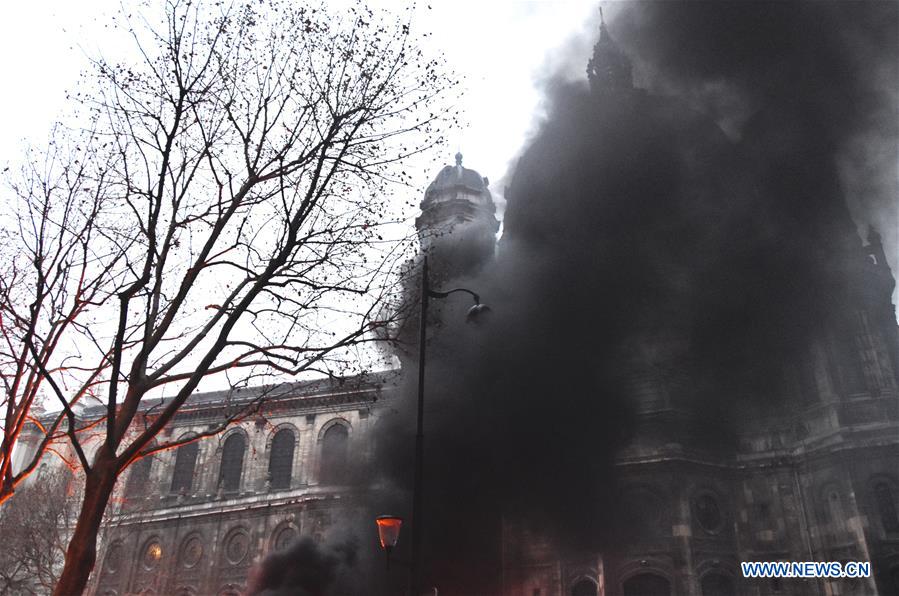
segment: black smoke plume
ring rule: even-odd
[[[358,578],[354,572],[354,567],[357,561],[358,546],[353,540],[342,541],[332,546],[316,544],[311,538],[305,537],[294,542],[284,550],[272,552],[252,572],[248,587],[248,594],[252,596],[325,596],[333,594],[362,594],[357,587],[349,587],[348,583],[358,584]]]
[[[639,90],[605,94],[592,92],[585,81],[549,84],[547,116],[517,164],[508,187],[504,231],[496,259],[479,272],[452,282],[478,290],[493,309],[493,319],[479,328],[464,325],[465,300],[449,301],[436,310],[427,371],[425,538],[428,581],[444,594],[498,594],[502,562],[517,555],[501,546],[501,529],[512,522],[524,524],[526,533],[549,541],[558,552],[614,550],[618,536],[614,520],[621,515],[613,465],[620,448],[639,437],[637,402],[664,394],[685,417],[665,420],[650,436],[725,459],[733,452],[741,418],[799,398],[785,381],[785,367],[802,368],[812,343],[844,334],[852,304],[859,299],[857,265],[864,260],[863,245],[846,202],[852,197],[858,218],[880,226],[894,247],[896,180],[897,3],[634,2],[620,3],[608,30],[634,62]],[[394,484],[410,483],[416,363],[406,362],[407,391],[379,432],[378,469]],[[869,181],[858,175],[858,147],[887,153]],[[847,197],[847,189],[862,190],[866,196]],[[439,247],[432,256],[435,270],[440,268]]]

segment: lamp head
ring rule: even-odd
[[[466,322],[472,324],[480,324],[489,318],[489,314],[493,311],[488,305],[477,303],[469,309],[466,315]]]
[[[382,515],[377,517],[375,521],[377,525],[380,543],[383,549],[389,552],[395,547],[398,541],[400,531],[403,521],[401,517],[390,515]]]

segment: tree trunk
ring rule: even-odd
[[[97,456],[94,465],[86,475],[84,497],[73,535],[67,548],[64,567],[58,583],[53,592],[53,596],[75,596],[83,593],[96,561],[98,533],[106,507],[114,489],[117,473],[114,456],[106,452],[107,448],[103,446]]]

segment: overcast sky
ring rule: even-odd
[[[590,49],[597,35],[598,3],[592,0],[549,1],[419,0],[413,22],[413,32],[427,32],[425,54],[442,54],[450,68],[464,80],[457,101],[469,126],[448,131],[445,152],[440,157],[443,164],[450,164],[457,149],[464,154],[464,164],[489,178],[501,209],[502,180],[520,150],[539,113],[541,79],[562,67],[574,77],[584,77]],[[80,73],[88,69],[90,58],[101,56],[110,61],[140,61],[128,34],[109,28],[111,14],[139,4],[136,0],[33,0],[6,4],[0,26],[0,80],[7,83],[0,97],[0,170],[7,166],[15,169],[25,145],[46,146],[52,124],[74,109],[66,101],[66,90],[76,90]],[[414,163],[419,178],[404,200],[416,204],[442,164]],[[372,4],[399,13],[408,3],[388,0],[370,0]],[[149,0],[149,6],[163,6],[163,0]],[[205,381],[204,389],[215,388],[216,382]],[[350,0],[329,0],[329,4],[345,3]],[[414,208],[408,223],[418,214]]]
[[[446,149],[439,158],[443,164],[450,164],[457,149],[464,153],[464,164],[488,177],[502,217],[504,179],[540,113],[541,83],[549,73],[564,73],[569,78],[585,77],[586,62],[597,36],[599,2],[592,0],[418,0],[412,29],[431,34],[424,39],[431,53],[440,53],[464,82],[457,99],[469,125],[449,131]],[[65,91],[74,87],[90,56],[125,60],[133,50],[133,42],[127,36],[104,27],[109,15],[121,9],[120,0],[33,0],[7,3],[0,25],[0,78],[7,85],[0,97],[0,168],[16,164],[25,138],[38,146],[44,145],[53,122],[66,112]],[[416,161],[411,168],[418,179],[401,201],[416,204],[441,165]],[[899,259],[892,217],[881,223],[892,259]],[[369,0],[373,4],[398,13],[410,3],[399,0]],[[607,21],[612,22],[625,0],[603,2]],[[866,228],[871,216],[856,216],[861,228]],[[328,0],[329,4],[346,4],[353,0]],[[137,5],[137,0],[121,0],[125,6]],[[642,74],[639,63],[634,74],[639,82]],[[148,0],[148,4],[162,6],[163,0]],[[851,191],[847,197],[851,207],[855,197]],[[417,213],[409,212],[409,225]]]
[[[463,77],[463,89],[457,100],[469,126],[449,131],[443,163],[451,163],[456,149],[463,152],[465,165],[490,178],[494,195],[503,195],[503,179],[522,147],[539,114],[542,82],[549,73],[563,72],[572,78],[585,76],[586,61],[598,33],[598,1],[589,0],[418,0],[413,29],[432,33],[426,40],[428,53],[441,53],[454,71]],[[105,27],[111,14],[121,9],[119,0],[26,0],[6,3],[0,27],[0,78],[6,85],[0,96],[0,168],[16,163],[26,142],[44,146],[52,123],[66,114],[66,90],[75,87],[79,73],[87,68],[89,56],[103,56],[111,61],[135,59],[129,37]],[[421,168],[411,198],[417,203],[439,166]],[[388,10],[406,6],[406,1],[370,0]],[[607,21],[613,21],[621,3],[604,2]],[[889,222],[884,222],[885,232],[890,235]],[[121,0],[126,5],[135,0]]]
[[[566,47],[591,41],[598,3],[586,0],[552,1],[516,0],[421,0],[417,7],[416,30],[433,32],[428,41],[465,80],[466,92],[459,97],[470,127],[451,131],[445,163],[450,163],[457,148],[465,154],[465,165],[499,182],[530,129],[539,101],[538,81],[549,63],[555,68]],[[7,89],[0,96],[0,163],[15,163],[25,138],[40,146],[45,141],[51,123],[65,112],[65,91],[73,87],[89,56],[121,57],[130,51],[126,38],[115,35],[105,28],[106,16],[120,7],[118,0],[35,0],[7,3],[0,25],[0,77]],[[577,63],[569,65],[573,72],[584,72],[588,49]],[[406,4],[384,0],[375,3],[390,9]],[[421,172],[422,186],[437,172]],[[494,183],[494,192],[503,193]]]

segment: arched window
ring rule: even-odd
[[[273,550],[277,552],[283,551],[290,547],[298,538],[298,534],[297,529],[293,526],[288,524],[280,526],[273,535],[272,544]]]
[[[589,579],[585,578],[579,581],[572,587],[571,596],[597,596],[597,584]]]
[[[702,578],[701,585],[701,590],[702,596],[735,596],[736,593],[733,581],[727,576],[720,573],[716,573],[712,572],[707,574]]]
[[[223,561],[230,565],[237,565],[244,561],[247,557],[250,551],[251,543],[250,536],[247,530],[241,527],[233,530],[228,534],[224,541],[224,548],[222,551]]]
[[[176,457],[171,490],[174,493],[189,492],[192,486],[199,446],[197,442],[193,442],[179,447],[176,453]]]
[[[125,493],[126,498],[133,499],[146,495],[152,463],[152,456],[147,456],[138,460],[131,465],[131,470],[126,484]]]
[[[874,488],[876,502],[881,522],[885,531],[890,532],[899,532],[899,517],[897,513],[894,496],[890,487],[886,482],[879,482]]]
[[[341,424],[334,424],[324,434],[321,441],[321,455],[319,473],[320,484],[338,484],[345,480],[347,467],[348,428]]]
[[[835,489],[831,489],[826,494],[827,504],[826,502],[827,512],[827,516],[834,532],[839,535],[845,530],[843,508],[840,493]]]
[[[194,533],[182,541],[178,558],[178,564],[185,569],[190,569],[196,567],[202,559],[204,554],[203,541],[199,534]]]
[[[714,533],[720,530],[723,524],[723,515],[717,499],[711,493],[702,493],[693,500],[692,507],[692,512],[694,517],[702,529],[710,533]]]
[[[225,492],[234,492],[239,491],[243,460],[246,448],[245,436],[241,433],[237,432],[230,435],[225,441],[222,452],[221,465],[219,479],[219,485]]]
[[[149,571],[158,567],[164,555],[164,550],[158,537],[154,537],[146,542],[143,549],[142,560],[143,567]]]
[[[277,432],[274,436],[272,441],[269,465],[269,475],[272,489],[286,489],[291,487],[293,460],[295,445],[295,436],[292,430],[285,428]]]
[[[121,568],[123,545],[120,540],[115,540],[107,549],[102,570],[105,573],[109,573],[111,574],[119,572]]]
[[[670,596],[671,592],[668,580],[659,575],[651,573],[642,573],[632,577],[623,583],[623,589],[624,596]]]

